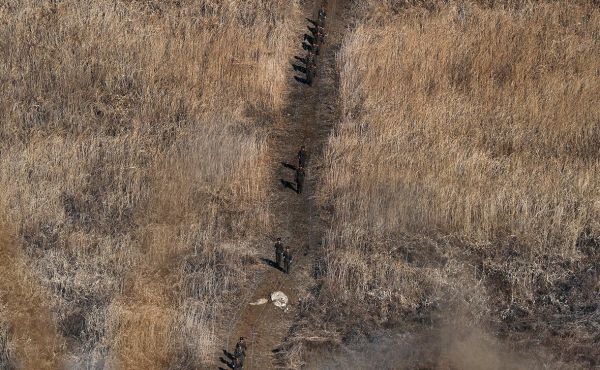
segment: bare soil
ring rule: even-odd
[[[314,198],[316,183],[315,173],[321,159],[321,153],[332,127],[339,116],[338,97],[338,74],[336,69],[335,54],[344,33],[343,12],[345,0],[328,1],[326,6],[327,16],[325,28],[327,35],[317,60],[318,68],[316,79],[311,86],[295,80],[293,76],[304,77],[301,72],[294,72],[292,65],[305,66],[296,59],[290,60],[290,78],[293,82],[288,105],[275,120],[270,145],[272,149],[272,186],[271,207],[274,217],[274,226],[271,243],[262,247],[260,258],[261,263],[255,266],[256,274],[238,300],[238,312],[231,312],[231,319],[225,329],[222,348],[216,366],[225,369],[229,360],[223,350],[232,353],[239,336],[247,337],[248,349],[244,369],[265,369],[282,367],[277,355],[278,348],[285,340],[296,317],[299,306],[314,285],[314,277],[318,274],[317,257],[321,242],[322,224]],[[290,274],[286,274],[273,266],[272,262],[275,258],[273,244],[277,236],[281,237],[285,246],[289,246],[294,259]],[[305,145],[309,156],[303,193],[297,194],[295,190],[295,167],[297,163],[297,153],[301,145]],[[270,302],[263,305],[248,305],[262,298],[269,298],[273,291],[282,291],[288,296],[289,302],[286,310],[277,307]],[[304,10],[306,17],[314,19],[322,2],[315,0],[307,3]],[[307,28],[299,29],[297,56],[303,58],[306,52],[301,45],[304,33],[309,33]]]

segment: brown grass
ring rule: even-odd
[[[47,303],[50,297],[40,288],[39,283],[25,260],[20,254],[19,243],[14,236],[14,229],[3,224],[0,233],[0,300],[3,304],[0,310],[0,332],[3,338],[0,342],[2,353],[0,357],[0,364],[3,368],[44,369],[59,369],[63,367],[65,345],[64,340],[58,332],[54,322],[49,320],[50,312]],[[6,338],[10,334],[11,342],[7,343]]]
[[[245,265],[270,222],[269,209],[265,203],[267,174],[266,134],[271,123],[270,114],[280,109],[286,96],[285,72],[299,15],[296,1],[105,1],[83,2],[77,0],[57,2],[0,2],[0,151],[1,204],[6,204],[8,221],[17,226],[16,236],[24,246],[17,252],[35,273],[16,272],[24,285],[42,281],[38,289],[47,295],[47,318],[20,316],[19,310],[35,306],[34,296],[24,296],[17,306],[7,305],[3,316],[17,331],[0,331],[0,367],[9,361],[23,361],[21,353],[40,353],[40,367],[54,335],[39,341],[22,341],[20,332],[39,320],[56,329],[67,342],[65,363],[74,368],[106,365],[124,368],[184,368],[204,362],[219,343],[216,336],[224,318],[220,317],[224,298],[245,281]]]
[[[600,235],[599,123],[600,117],[598,38],[600,31],[600,10],[589,2],[499,2],[494,6],[469,2],[416,2],[425,6],[410,6],[410,2],[366,1],[355,4],[360,19],[345,41],[339,56],[343,118],[330,138],[325,156],[320,201],[333,211],[325,241],[325,274],[321,291],[296,339],[327,328],[334,343],[402,322],[406,331],[411,320],[435,320],[436,310],[467,300],[469,318],[508,337],[527,340],[541,332],[544,343],[555,347],[559,356],[589,366],[600,361],[594,346],[595,329],[584,324],[597,314],[578,311],[580,306],[593,302],[595,272],[587,278],[581,271],[598,271],[594,240]],[[555,339],[552,329],[571,336],[568,345]],[[561,324],[550,319],[555,314],[566,320]],[[526,335],[515,334],[521,324]],[[571,314],[565,313],[565,305],[571,307]],[[332,331],[332,321],[339,325]]]

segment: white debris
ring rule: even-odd
[[[288,298],[284,293],[280,291],[276,291],[271,294],[271,300],[275,306],[283,308],[287,306],[288,302]]]
[[[259,299],[255,302],[250,303],[250,305],[262,305],[267,303],[268,301],[268,299],[266,298],[261,298]]]

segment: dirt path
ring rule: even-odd
[[[326,7],[327,17],[325,28],[327,36],[317,61],[318,66],[317,77],[311,87],[295,81],[287,107],[277,121],[270,145],[273,151],[273,184],[271,201],[275,220],[275,235],[282,237],[284,244],[290,247],[295,260],[289,276],[266,263],[274,258],[274,251],[271,245],[265,245],[260,255],[265,263],[254,282],[255,289],[240,300],[241,305],[232,322],[230,330],[223,347],[232,352],[238,337],[243,336],[247,338],[248,348],[244,369],[266,369],[280,367],[275,356],[275,349],[283,343],[296,316],[299,301],[308,294],[308,289],[314,285],[313,271],[316,253],[321,241],[321,232],[318,211],[313,198],[316,186],[314,173],[321,158],[321,153],[330,131],[339,115],[337,100],[338,96],[338,82],[335,61],[335,53],[342,39],[344,28],[342,13],[346,0],[329,0]],[[298,148],[305,144],[309,154],[304,193],[299,194],[284,185],[285,181],[294,182],[294,170],[283,164],[296,165]],[[262,298],[268,298],[271,292],[282,290],[289,298],[288,310],[284,311],[270,303],[254,306],[248,304]],[[315,0],[306,4],[305,15],[314,20],[321,4],[321,0]],[[305,52],[301,46],[304,32],[309,31],[305,28],[298,35],[298,49],[296,55],[304,58]],[[224,363],[219,363],[220,368],[228,368]],[[303,65],[295,59],[296,65]],[[304,76],[297,72],[296,76]]]

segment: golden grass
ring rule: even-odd
[[[3,304],[0,308],[0,325],[3,336],[10,334],[11,342],[7,343],[6,338],[0,340],[2,352],[0,363],[4,368],[43,369],[59,369],[63,367],[65,344],[54,323],[48,319],[50,315],[48,304],[49,298],[45,292],[40,288],[39,283],[27,263],[19,252],[19,243],[14,236],[14,230],[5,224],[0,232],[0,300]]]
[[[268,175],[266,139],[271,113],[281,108],[286,96],[285,72],[293,45],[291,38],[300,16],[297,1],[233,1],[186,0],[170,2],[148,1],[71,1],[45,3],[33,1],[0,2],[0,121],[0,183],[3,190],[0,200],[24,247],[20,252],[35,273],[35,277],[49,297],[47,324],[58,328],[60,334],[68,339],[68,365],[74,367],[96,366],[103,363],[116,367],[153,369],[202,363],[219,345],[215,331],[222,323],[223,296],[244,282],[246,272],[240,260],[254,254],[254,242],[262,238],[270,220],[266,197]],[[0,341],[17,350],[0,354],[0,359],[19,361],[20,352],[46,351],[39,343],[20,341],[18,336],[7,334]],[[7,307],[5,319],[17,326],[15,307]],[[35,303],[29,299],[19,304],[29,307]]]
[[[570,263],[592,266],[577,245],[582,235],[600,236],[600,163],[598,159],[600,116],[598,37],[600,33],[600,11],[591,2],[499,2],[494,6],[472,2],[423,2],[365,1],[355,4],[358,21],[345,40],[338,57],[343,118],[328,141],[321,178],[320,203],[332,210],[330,230],[325,234],[325,276],[321,293],[298,337],[309,337],[308,333],[332,327],[331,321],[339,322],[332,341],[367,328],[390,326],[404,318],[431,312],[462,300],[468,301],[469,321],[503,322],[496,314],[522,304],[528,311],[537,309],[541,281],[552,287],[578,271]],[[583,345],[593,346],[588,333],[578,337]]]
[[[597,44],[592,36],[598,34],[598,11],[583,6],[538,4],[516,14],[502,10],[490,11],[471,6],[464,16],[451,7],[425,21],[421,16],[405,17],[384,27],[361,26],[348,38],[342,51],[341,92],[345,117],[338,134],[331,138],[328,155],[329,170],[325,175],[324,197],[349,188],[353,202],[342,202],[342,207],[336,207],[336,218],[353,218],[354,214],[370,214],[369,226],[420,232],[460,233],[478,242],[484,243],[515,234],[526,252],[575,255],[575,241],[584,230],[598,231],[598,169],[599,129]]]

